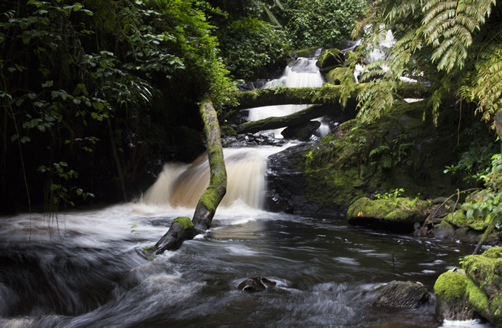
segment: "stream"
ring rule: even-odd
[[[472,247],[451,241],[374,231],[348,225],[345,217],[303,216],[268,212],[261,209],[266,185],[266,159],[284,147],[261,147],[257,148],[228,148],[224,150],[229,180],[228,193],[216,213],[210,230],[184,243],[178,251],[163,253],[150,262],[140,255],[145,249],[156,243],[167,231],[172,221],[179,216],[192,217],[194,205],[208,184],[208,161],[203,157],[188,165],[169,164],[142,198],[130,203],[70,211],[53,216],[21,214],[0,218],[0,327],[305,327],[490,327],[476,321],[460,322],[440,322],[435,315],[433,291],[434,282],[440,274],[458,265],[460,258],[472,252]],[[418,309],[390,309],[370,306],[380,286],[394,280],[418,281],[428,288],[433,298]],[[253,292],[239,290],[240,283],[255,276],[264,277],[276,283],[275,287]],[[320,75],[310,63],[296,65],[310,70],[301,73]]]
[[[392,234],[351,227],[344,218],[306,217],[261,211],[236,201],[232,206],[219,209],[210,230],[190,241],[186,241],[178,251],[165,253],[149,263],[136,252],[156,242],[167,230],[174,218],[181,215],[191,216],[192,210],[188,209],[133,203],[92,210],[62,214],[57,218],[21,215],[2,219],[0,225],[1,252],[0,287],[0,323],[5,327],[304,327],[441,327],[434,314],[434,300],[416,309],[393,310],[373,307],[369,304],[378,286],[395,280],[420,281],[431,291],[437,275],[457,265],[460,257],[472,251],[470,246],[431,238]],[[248,292],[237,289],[240,282],[254,276],[266,277],[278,283],[275,288],[257,292]],[[478,324],[471,322],[463,326],[473,327]]]

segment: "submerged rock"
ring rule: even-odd
[[[254,277],[247,279],[242,282],[238,285],[238,289],[250,292],[257,291],[262,291],[270,288],[274,288],[276,286],[276,282],[269,279],[265,277]]]
[[[371,304],[374,306],[405,308],[416,308],[428,301],[430,297],[426,288],[420,282],[412,282],[394,281],[383,287],[376,296],[372,299]]]

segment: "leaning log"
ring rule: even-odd
[[[156,244],[151,252],[156,254],[160,254],[167,250],[174,250],[180,247],[184,240],[191,239],[198,233],[202,232],[210,227],[213,218],[217,207],[226,193],[227,182],[227,178],[220,136],[220,130],[216,112],[210,102],[207,101],[202,103],[199,109],[203,120],[205,136],[207,144],[208,157],[210,169],[210,182],[208,187],[201,197],[196,207],[192,221],[186,217],[182,217],[178,218],[173,221],[169,230]]]

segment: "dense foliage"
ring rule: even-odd
[[[282,0],[284,10],[279,14],[285,23],[285,27],[292,40],[295,49],[299,49],[314,46],[318,47],[331,48],[337,44],[351,38],[350,34],[354,26],[355,19],[361,16],[366,5],[367,1],[363,0],[353,0],[349,1],[337,0],[306,0],[302,1],[290,0]]]
[[[356,64],[365,64],[363,80],[369,81],[359,96],[359,118],[363,121],[372,121],[392,106],[399,82],[403,76],[413,78],[430,86],[431,95],[428,99],[428,107],[432,109],[432,119],[438,124],[443,109],[448,108],[451,98],[460,116],[458,138],[471,141],[470,147],[461,150],[460,162],[446,167],[445,173],[461,171],[472,179],[484,182],[484,190],[473,195],[462,205],[469,218],[473,217],[482,220],[489,216],[494,224],[501,224],[499,214],[502,204],[500,178],[501,160],[500,155],[491,156],[500,150],[494,142],[494,136],[489,140],[481,136],[486,128],[476,124],[467,125],[467,129],[460,131],[463,112],[469,111],[469,117],[480,113],[480,119],[493,127],[495,114],[501,109],[502,101],[502,14],[500,1],[494,0],[378,0],[373,2],[366,19],[360,22],[353,35],[362,39],[360,49],[351,55],[347,66],[354,69]],[[373,48],[380,48],[385,54],[385,58],[368,63],[365,59]],[[394,33],[395,46],[386,48],[380,46],[390,30]],[[347,94],[353,88],[353,84],[344,84]],[[347,70],[347,76],[351,76],[354,70]]]
[[[209,97],[216,106],[227,101],[229,92],[234,88],[218,55],[217,41],[212,32],[213,27],[206,20],[206,11],[215,11],[206,2],[193,0],[109,1],[84,0],[80,3],[66,0],[40,1],[32,0],[20,1],[3,1],[0,5],[0,97],[3,110],[0,120],[2,128],[2,158],[1,167],[3,208],[15,206],[20,186],[24,186],[28,200],[32,197],[40,198],[42,185],[49,210],[56,210],[61,203],[70,202],[73,194],[90,196],[94,189],[107,189],[102,184],[120,185],[125,198],[125,182],[133,180],[140,164],[144,164],[145,147],[154,117],[180,117],[191,113],[175,114],[192,107],[204,97]],[[110,182],[110,176],[119,178]]]
[[[373,62],[365,67],[365,77],[370,80],[373,76],[383,78],[369,83],[365,92],[361,94],[360,117],[364,120],[370,120],[379,116],[381,111],[391,107],[393,99],[392,93],[384,92],[389,89],[395,91],[400,77],[407,76],[429,82],[433,91],[430,103],[433,109],[433,119],[437,121],[442,100],[454,93],[459,100],[459,107],[464,103],[475,103],[477,112],[481,113],[483,120],[490,121],[501,104],[502,84],[502,58],[501,54],[502,28],[502,14],[496,0],[475,1],[471,0],[398,0],[384,1],[380,0],[372,3],[367,19],[361,21],[354,32],[354,36],[363,38],[359,53],[352,56],[352,64],[363,61],[364,53],[380,45],[390,28],[396,39],[395,47],[383,49],[388,57]]]

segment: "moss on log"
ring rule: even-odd
[[[210,182],[208,187],[200,199],[196,207],[193,219],[193,223],[196,230],[203,231],[209,228],[215,213],[217,207],[226,193],[227,181],[227,177],[220,136],[221,136],[218,120],[216,112],[211,104],[207,102],[200,105],[200,111],[204,124],[204,129],[208,151],[208,157],[210,168]]]
[[[337,85],[326,84],[322,87],[289,88],[285,87],[270,89],[258,89],[253,91],[237,92],[235,95],[239,104],[235,109],[244,109],[265,106],[296,104],[327,104],[338,105],[343,86]],[[404,97],[417,98],[424,98],[427,94],[429,90],[420,83],[408,84],[410,83],[401,83],[398,89],[397,94]],[[364,86],[364,84],[357,84],[350,97],[351,99],[355,100],[359,92]]]
[[[184,240],[193,238],[196,234],[209,228],[215,213],[217,207],[226,193],[227,178],[220,136],[220,129],[216,112],[210,102],[206,101],[199,107],[204,124],[204,129],[207,145],[210,170],[210,182],[208,187],[200,199],[196,207],[192,221],[186,217],[182,217],[178,218],[173,221],[169,230],[157,243],[152,251],[159,255],[167,250],[174,250],[180,247]]]
[[[297,125],[333,112],[342,111],[341,106],[325,105],[315,105],[289,115],[280,117],[270,117],[265,119],[254,121],[246,122],[238,126],[236,130],[237,133],[254,133],[265,130],[282,128],[283,127]]]

